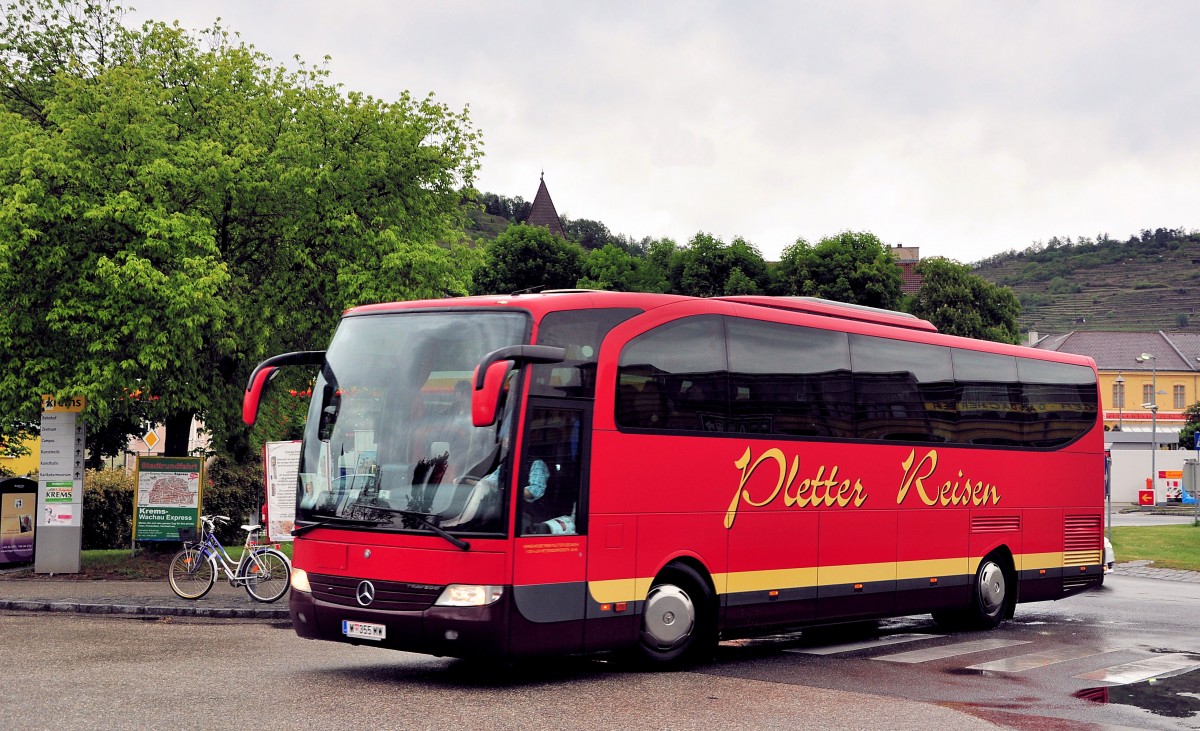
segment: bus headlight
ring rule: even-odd
[[[291,588],[294,590],[309,593],[311,593],[311,586],[307,577],[307,571],[293,567],[291,570]]]
[[[499,600],[503,592],[503,587],[487,585],[449,585],[443,591],[436,601],[434,606],[455,606],[459,607],[472,606],[484,606],[489,605]]]

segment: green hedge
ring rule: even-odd
[[[121,469],[111,470],[86,470],[84,480],[82,550],[124,548],[130,547],[132,531],[132,517],[134,493],[136,487],[133,474]]]
[[[134,475],[122,469],[110,470],[89,470],[85,473],[82,546],[83,550],[129,548],[131,541],[135,489]],[[202,506],[202,513],[226,515],[232,518],[231,523],[218,529],[218,538],[227,545],[237,545],[243,542],[245,534],[239,527],[248,516],[257,523],[264,498],[264,480],[261,465],[235,465],[225,458],[217,457],[209,460],[206,470]]]

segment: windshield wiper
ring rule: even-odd
[[[470,544],[452,535],[431,521],[432,514],[414,511],[380,507],[363,503],[352,503],[350,507],[356,507],[391,514],[396,514],[406,517],[413,518],[430,529],[434,533],[464,551],[470,550]]]
[[[334,525],[354,525],[377,526],[387,524],[391,522],[390,520],[375,520],[351,518],[345,518],[333,516],[324,519],[317,522],[297,527],[290,532],[293,537],[302,535],[314,529]]]

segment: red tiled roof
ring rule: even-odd
[[[1186,333],[1089,331],[1076,331],[1063,335],[1047,336],[1038,341],[1033,347],[1060,352],[1084,355],[1094,359],[1099,370],[1150,371],[1155,367],[1160,371],[1200,371],[1200,334]],[[1145,352],[1155,356],[1156,366],[1152,366],[1151,362],[1139,363],[1136,358]]]

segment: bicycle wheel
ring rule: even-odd
[[[199,550],[192,548],[185,548],[177,553],[171,560],[168,573],[169,583],[173,591],[181,598],[192,600],[199,599],[209,592],[216,580],[216,571],[212,561],[202,556]]]
[[[238,577],[246,579],[244,585],[249,595],[260,602],[269,603],[276,601],[286,593],[290,586],[290,564],[284,554],[274,549],[263,549],[250,553],[241,560],[238,569]]]

